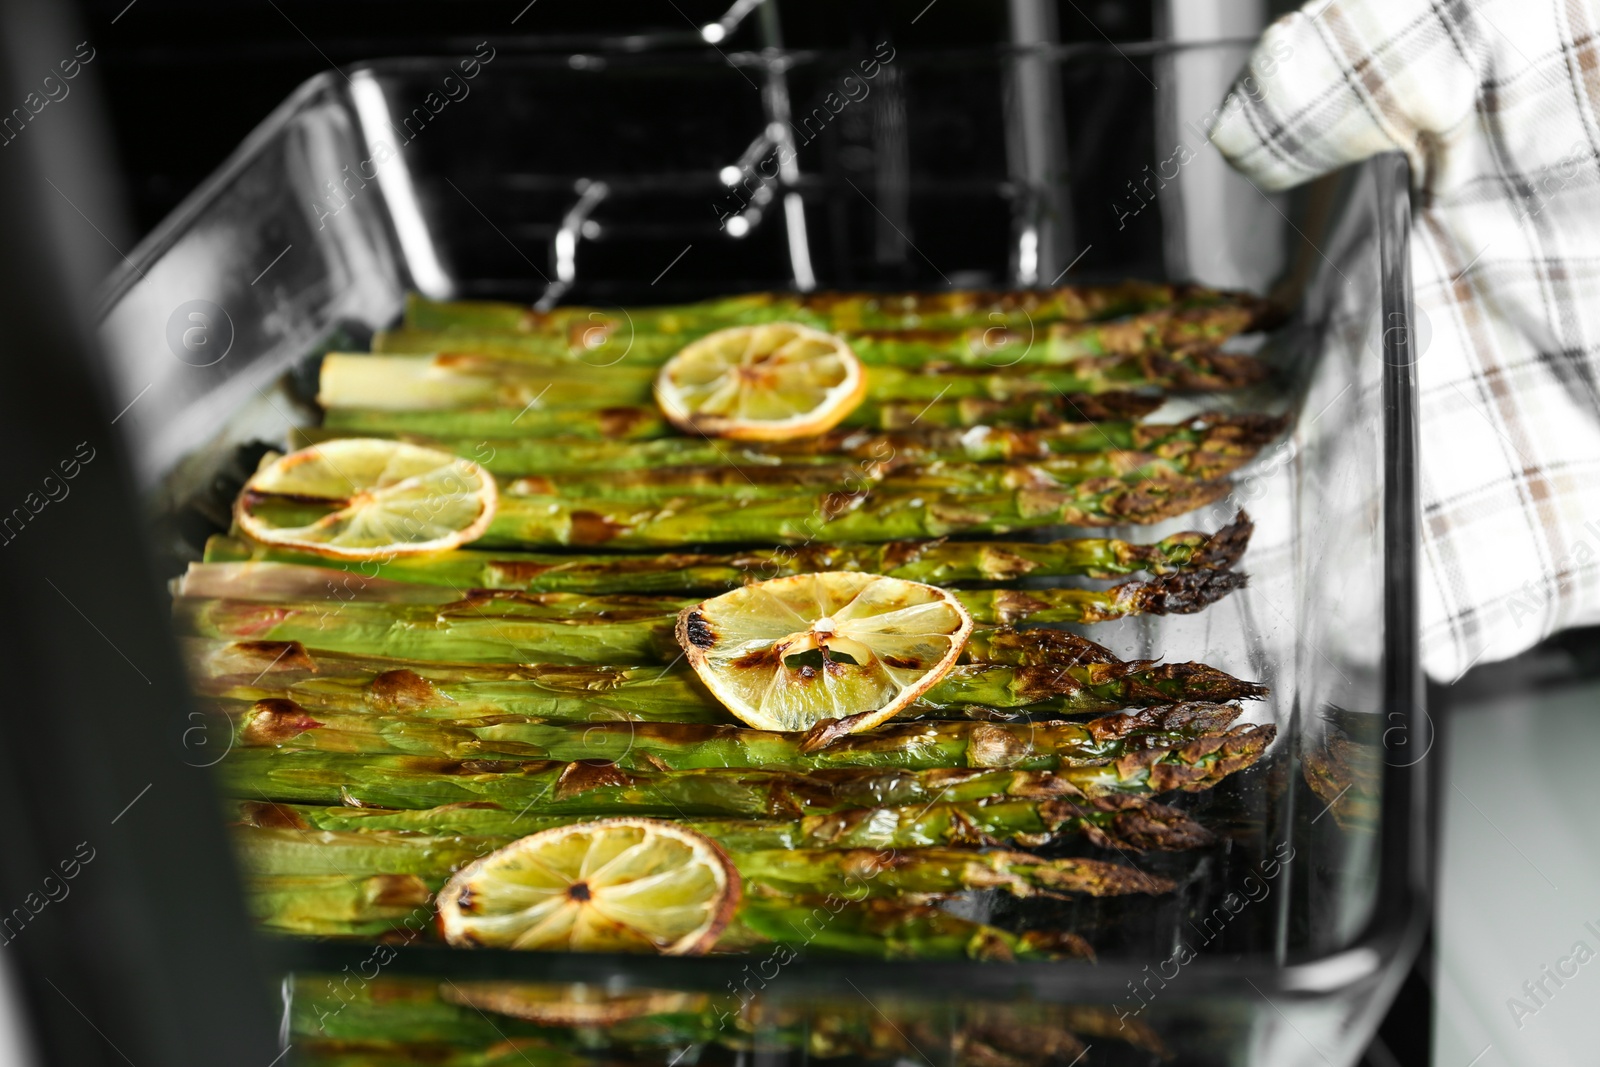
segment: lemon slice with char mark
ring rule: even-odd
[[[913,703],[953,667],[973,627],[969,614],[950,592],[930,585],[858,572],[821,572],[754,583],[683,610],[675,631],[689,663],[715,696],[739,719],[762,730],[811,732],[802,747],[812,751],[841,735],[876,727]]]
[[[739,875],[721,848],[706,836],[660,819],[612,818],[556,828],[529,835],[462,868],[438,894],[439,930],[451,945],[535,950],[654,953],[691,956],[710,949],[737,909],[743,891]]]
[[[684,432],[751,441],[786,440],[820,434],[838,425],[864,398],[867,388],[866,371],[844,339],[797,323],[780,322],[724,329],[705,336],[683,348],[662,367],[656,379],[655,397],[666,418]]]
[[[477,464],[441,451],[392,440],[353,438],[329,440],[267,461],[246,483],[236,502],[233,519],[241,531],[258,541],[337,559],[365,560],[424,554],[452,549],[481,537],[494,517],[499,495],[493,477]]]

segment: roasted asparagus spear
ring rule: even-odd
[[[1113,284],[1004,291],[956,290],[928,293],[748,293],[685,305],[625,309],[568,306],[542,312],[523,305],[481,301],[437,301],[415,294],[408,295],[404,321],[407,328],[504,333],[565,337],[578,346],[593,348],[597,339],[584,336],[594,331],[692,336],[726,326],[793,320],[827,330],[961,329],[972,326],[1023,326],[1029,323],[1088,322],[1161,309],[1236,306],[1264,310],[1259,300],[1247,294],[1198,287],[1131,280]]]
[[[692,723],[611,723],[549,724],[528,716],[461,719],[416,718],[371,712],[311,711],[289,698],[258,700],[239,715],[238,740],[241,745],[295,750],[472,759],[607,760],[627,769],[682,770],[717,768],[763,768],[801,771],[854,767],[942,768],[963,766],[1042,770],[1103,761],[1148,748],[1174,745],[1226,730],[1241,711],[1235,706],[1186,704],[1107,716],[1088,722],[987,723],[926,721],[889,724],[867,733],[848,735],[814,752],[804,746],[805,735]]]
[[[600,367],[568,360],[512,360],[503,353],[454,353],[434,355],[330,353],[322,361],[317,401],[329,414],[329,427],[353,430],[350,420],[367,411],[398,415],[479,411],[497,408],[510,412],[506,435],[527,434],[516,415],[529,409],[592,411],[653,404],[654,367],[632,364]],[[1079,358],[1051,366],[1006,368],[976,367],[959,369],[873,366],[867,372],[866,399],[877,403],[955,401],[972,398],[1003,402],[1076,393],[1094,394],[1151,388],[1212,391],[1251,385],[1267,376],[1264,366],[1250,357],[1204,350],[1185,350],[1169,354]],[[471,436],[482,424],[465,422],[455,433]],[[394,424],[390,428],[429,432],[427,425]]]
[[[1027,463],[1073,458],[1080,463],[1129,463],[1112,458],[1095,460],[1086,455],[1134,453],[1172,460],[1193,454],[1249,457],[1283,431],[1284,419],[1270,416],[1205,414],[1177,423],[1143,423],[1121,419],[1060,424],[1036,429],[986,427],[958,431],[930,425],[895,431],[841,430],[785,442],[731,442],[686,436],[643,441],[516,437],[497,438],[404,436],[412,442],[456,453],[502,476],[591,474],[602,471],[653,471],[665,468],[718,466],[749,471],[794,467],[847,465],[869,471],[945,461],[980,463]],[[306,444],[326,439],[333,431],[306,431]]]
[[[1091,799],[996,799],[947,804],[865,808],[793,819],[690,818],[679,824],[711,837],[731,851],[809,848],[904,849],[943,845],[983,846],[1010,843],[1033,847],[1078,836],[1096,846],[1127,851],[1175,851],[1204,846],[1213,840],[1211,833],[1177,808],[1133,796],[1112,795]],[[236,809],[240,824],[270,828],[347,832],[396,831],[426,834],[492,837],[507,840],[580,821],[587,816],[552,816],[482,804],[460,804],[412,810],[341,806],[323,807],[242,800]]]
[[[1050,542],[951,542],[943,540],[855,544],[818,544],[715,554],[678,552],[658,555],[573,555],[466,549],[437,554],[418,560],[405,557],[344,565],[328,591],[341,598],[356,595],[375,579],[433,584],[458,589],[505,589],[528,592],[633,593],[720,591],[758,580],[831,570],[861,571],[939,585],[1075,575],[1109,579],[1143,570],[1159,575],[1186,570],[1227,570],[1242,556],[1253,527],[1242,511],[1232,524],[1209,536],[1194,531],[1176,534],[1149,545],[1107,538],[1080,538]],[[282,562],[328,567],[328,559],[219,534],[206,542],[205,562]]]
[[[785,817],[843,812],[855,808],[961,802],[1003,796],[1030,799],[1098,797],[1119,794],[1146,796],[1178,789],[1200,790],[1255,762],[1276,733],[1272,725],[1248,725],[1172,747],[1146,749],[1103,764],[1050,771],[968,768],[915,771],[880,768],[857,768],[800,773],[764,770],[626,771],[608,763],[450,759],[237,749],[217,766],[228,794],[248,799],[328,805],[353,802],[393,808],[431,807],[452,803],[490,801],[516,809],[535,806],[542,814]]]

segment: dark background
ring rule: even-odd
[[[723,16],[731,0],[533,0],[457,0],[449,4],[378,0],[255,0],[223,5],[186,0],[96,0],[84,5],[85,34],[98,53],[90,67],[100,79],[119,161],[124,170],[129,222],[141,236],[170,212],[266,115],[304,80],[331,66],[394,55],[469,55],[481,40],[511,52],[655,47],[706,48],[698,28]],[[785,48],[850,48],[867,54],[880,39],[908,49],[965,47],[1009,40],[1006,4],[987,0],[810,0],[781,7],[780,24]],[[1147,40],[1156,32],[1153,4],[1104,0],[1057,0],[1058,37],[1062,41]],[[758,14],[752,13],[719,48],[743,50],[759,47]]]

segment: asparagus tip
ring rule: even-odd
[[[996,664],[1072,666],[1098,664],[1121,664],[1121,660],[1106,647],[1080,635],[1067,631],[1038,627],[1023,629],[1004,626],[982,633],[986,646],[982,661]]]
[[[1166,400],[1165,396],[1144,394],[1128,391],[1115,391],[1099,394],[1071,394],[1064,397],[1064,405],[1075,422],[1133,421],[1145,417],[1159,408]]]
[[[1175,572],[1146,581],[1136,580],[1123,583],[1115,589],[1119,599],[1128,598],[1134,605],[1128,613],[1160,615],[1196,613],[1238,589],[1245,587],[1249,581],[1245,574],[1227,570],[1206,569]]]
[[[1273,375],[1272,367],[1253,356],[1227,352],[1210,345],[1203,344],[1177,350],[1172,356],[1150,356],[1154,372],[1170,378],[1178,388],[1193,391],[1223,391],[1237,389],[1267,380]]]
[[[1152,805],[1142,811],[1120,814],[1114,817],[1111,829],[1126,845],[1138,850],[1183,851],[1212,846],[1217,840],[1215,834],[1180,810],[1166,805]],[[1089,834],[1090,841],[1094,841],[1094,834]]]
[[[1269,687],[1259,683],[1238,678],[1207,664],[1195,662],[1183,662],[1151,665],[1150,661],[1129,661],[1129,666],[1137,670],[1147,670],[1152,684],[1158,687],[1164,683],[1180,689],[1184,694],[1215,703],[1266,698],[1271,692]]]
[[[1145,730],[1174,732],[1187,729],[1202,734],[1219,733],[1227,730],[1243,711],[1238,705],[1201,702],[1187,702],[1173,705],[1141,708],[1136,710],[1115,712],[1085,722],[1083,726],[1098,742],[1130,736],[1136,731]]]
[[[1236,514],[1234,521],[1220,529],[1205,542],[1190,561],[1190,566],[1221,570],[1231,569],[1243,555],[1253,534],[1254,524],[1246,512],[1241,508]]]
[[[1183,747],[1181,751],[1188,763],[1164,762],[1151,766],[1150,785],[1153,792],[1164,792],[1176,789],[1191,792],[1204,790],[1223,778],[1255,764],[1276,737],[1276,726],[1272,724],[1249,724],[1237,727],[1223,735],[1197,739]],[[1216,760],[1208,770],[1193,765],[1211,754]]]

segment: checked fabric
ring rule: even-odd
[[[1270,27],[1212,127],[1212,140],[1229,161],[1264,189],[1285,189],[1378,153],[1399,149],[1409,157],[1414,185],[1413,277],[1418,318],[1432,330],[1418,329],[1423,563],[1420,579],[1425,667],[1436,679],[1453,680],[1473,664],[1512,656],[1561,628],[1600,622],[1600,2],[1587,0],[1316,0]]]

